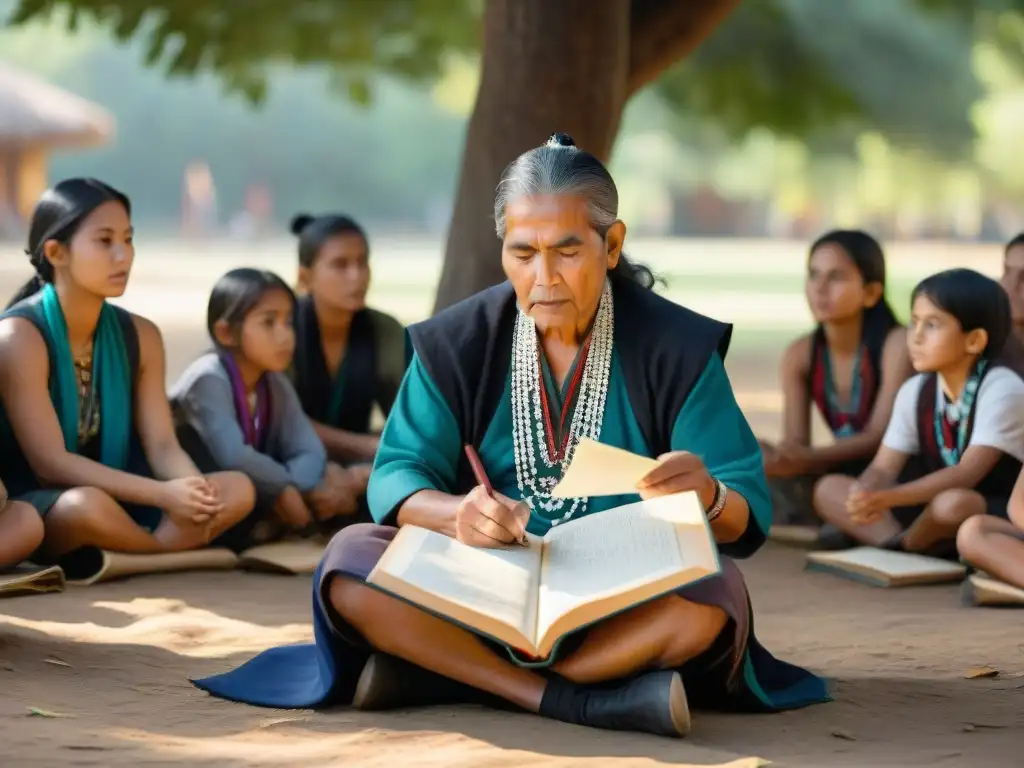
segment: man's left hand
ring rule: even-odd
[[[636,487],[642,498],[649,499],[686,491],[696,491],[705,510],[713,503],[716,491],[716,483],[699,457],[691,453],[683,451],[677,451],[664,454],[658,457],[659,464],[640,480]]]

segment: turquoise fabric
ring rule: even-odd
[[[113,307],[104,302],[94,338],[93,367],[93,386],[97,388],[100,411],[100,449],[101,463],[109,467],[122,470],[128,465],[131,422],[131,375],[123,333]],[[41,310],[49,337],[48,344],[52,352],[55,368],[50,377],[51,398],[61,426],[66,450],[72,453],[78,453],[79,396],[65,318],[56,292],[52,284],[47,284],[42,291]]]
[[[460,433],[455,417],[417,356],[414,357],[382,436],[368,491],[369,508],[376,522],[393,523],[395,513],[405,499],[420,490],[452,491],[461,454]],[[691,393],[674,426],[671,441],[673,450],[687,450],[702,457],[710,473],[748,500],[753,523],[766,533],[771,520],[771,506],[757,442],[736,401],[720,358],[713,356]],[[478,452],[495,489],[511,498],[520,499],[513,454],[510,378]],[[600,442],[642,455],[651,455],[629,402],[617,356],[613,353],[609,384]],[[586,515],[640,500],[638,495],[595,497],[588,502]],[[550,521],[534,511],[527,530],[541,536],[550,528]],[[728,555],[728,544],[721,550]]]

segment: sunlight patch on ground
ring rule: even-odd
[[[668,762],[648,757],[549,755],[517,749],[501,749],[486,741],[455,733],[362,728],[349,733],[334,733],[306,730],[300,724],[311,716],[292,716],[264,721],[259,729],[222,738],[181,738],[135,730],[113,732],[113,736],[134,743],[160,755],[192,761],[239,761],[262,765],[301,765],[307,768],[356,765],[367,768],[389,768],[399,765],[445,768],[460,766],[516,765],[567,768],[585,761],[589,764],[642,767],[671,765],[675,768],[757,768],[769,764],[758,757],[731,759],[729,754],[689,744],[680,744],[675,758]],[[682,763],[677,760],[684,755],[700,762]]]
[[[125,627],[109,627],[92,622],[72,623],[33,620],[0,614],[0,624],[34,631],[56,638],[77,642],[103,644],[144,645],[165,649],[181,655],[199,658],[217,658],[244,652],[257,652],[272,646],[312,641],[312,628],[310,624],[289,624],[278,626],[265,626],[224,617],[210,611],[192,607],[179,600],[138,598],[127,602],[97,601],[92,606],[127,614],[137,620]]]

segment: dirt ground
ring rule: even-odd
[[[0,609],[0,766],[180,766],[207,763],[225,767],[278,766],[575,766],[585,759],[592,766],[723,765],[745,768],[752,762],[729,762],[756,756],[780,766],[839,767],[967,766],[977,768],[1020,766],[1024,727],[1024,644],[1020,612],[962,608],[952,586],[885,591],[802,571],[802,554],[769,545],[743,567],[753,596],[759,639],[778,656],[804,665],[831,679],[835,702],[805,710],[769,716],[696,715],[693,736],[685,741],[588,730],[479,708],[443,708],[381,714],[263,710],[216,700],[193,688],[187,679],[226,670],[266,647],[310,639],[310,578],[227,573],[156,576],[36,597],[3,600]],[[732,383],[758,434],[770,437],[777,426],[776,348],[730,358]],[[165,328],[169,374],[179,371],[204,342],[199,328]],[[998,671],[995,677],[966,679],[967,670],[983,665]]]
[[[1024,722],[1024,649],[1018,612],[962,608],[952,586],[887,591],[848,583],[828,575],[803,574],[801,553],[769,545],[743,567],[753,595],[759,638],[775,653],[832,679],[834,703],[772,716],[734,716],[697,713],[693,737],[681,742],[640,735],[605,733],[476,708],[445,708],[382,714],[263,710],[215,700],[190,686],[188,678],[224,671],[265,647],[310,639],[310,578],[224,573],[148,577],[45,596],[4,600],[0,605],[0,738],[3,766],[129,766],[214,764],[227,767],[276,766],[574,766],[587,759],[589,765],[753,765],[729,761],[756,756],[778,765],[814,768],[877,766],[960,766],[976,768],[1019,766]],[[764,401],[773,373],[771,354],[733,359],[729,370],[740,400]],[[773,433],[778,416],[769,408],[748,414],[760,434]],[[171,333],[167,339],[174,359],[196,339]],[[983,665],[999,671],[994,678],[965,679],[968,669]],[[30,707],[62,717],[32,716]]]
[[[800,553],[769,546],[743,567],[753,593],[759,637],[780,657],[802,663],[833,680],[834,702],[800,711],[755,717],[696,713],[693,737],[682,742],[649,736],[600,732],[479,708],[443,708],[380,714],[264,710],[216,700],[193,688],[186,678],[223,671],[264,647],[309,639],[310,578],[228,573],[155,576],[52,595],[5,600],[0,608],[0,738],[4,766],[129,766],[214,764],[220,766],[527,766],[612,765],[715,765],[754,755],[778,765],[820,768],[835,766],[1020,766],[1024,674],[1019,613],[960,608],[952,586],[881,591],[822,575],[802,574]],[[985,665],[1000,671],[995,678],[964,679],[968,668]],[[30,707],[61,717],[32,716]]]

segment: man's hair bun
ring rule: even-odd
[[[548,137],[547,146],[556,147],[576,147],[575,141],[567,133],[557,132]]]

